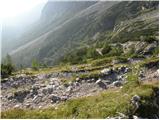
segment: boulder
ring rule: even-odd
[[[16,81],[10,85],[12,86],[10,87],[18,88],[19,87],[19,83]]]
[[[50,95],[49,98],[50,98],[52,103],[55,103],[60,101],[61,99],[61,98],[55,95]]]
[[[46,74],[40,74],[36,77],[41,80],[43,79],[46,79],[46,77],[47,79]]]
[[[62,85],[65,87],[66,88],[70,85],[66,83]]]
[[[157,47],[157,44],[156,43],[152,43],[150,44],[145,48],[143,53],[145,54],[149,54],[150,53]]]
[[[25,98],[30,92],[29,90],[25,90],[21,91],[16,91],[14,94],[14,99],[18,100],[19,102],[23,102]]]
[[[61,99],[61,101],[65,101],[68,100],[68,96],[62,96]]]
[[[71,92],[73,88],[71,87],[73,86],[68,86],[68,89],[67,87],[66,92]]]
[[[24,105],[26,106],[24,107],[28,108],[32,105],[28,103]]]
[[[33,102],[37,104],[41,102],[42,98],[43,97],[38,95],[33,98]]]
[[[136,54],[141,53],[147,44],[146,42],[138,42],[135,46],[135,52]]]
[[[131,100],[131,101],[136,102],[140,102],[141,98],[140,100],[140,96],[136,95],[134,95]]]
[[[34,87],[30,90],[30,97],[33,97],[38,94],[38,89],[40,88]]]
[[[59,78],[55,77],[51,78],[50,79],[50,83],[54,83],[55,81],[59,81]]]
[[[109,80],[105,80],[106,85],[107,84],[110,84],[112,82]]]
[[[100,71],[102,72],[100,73],[107,75],[111,74],[113,70],[111,69],[104,69]]]
[[[75,86],[79,86],[79,83],[77,82],[74,83]]]
[[[8,100],[10,100],[14,99],[14,95],[12,94],[8,94],[7,97]]]
[[[114,85],[112,86],[119,87],[123,85],[121,81],[115,81],[112,83]]]
[[[140,105],[140,100],[141,100],[140,96],[136,95],[135,95],[131,98],[131,102],[134,107],[134,112],[133,112],[134,114],[139,107]]]
[[[25,77],[28,75],[24,74],[20,74],[16,75],[17,78],[22,77],[20,78]]]
[[[75,81],[80,82],[80,78],[79,77],[75,79],[77,80]]]
[[[16,104],[13,108],[20,108],[21,105],[20,104]]]
[[[122,81],[123,80],[123,76],[121,75],[117,77],[118,81]]]
[[[72,83],[74,82],[70,81],[67,83],[72,86],[74,84]]]
[[[126,67],[124,71],[126,73],[131,71],[131,69],[127,67]]]
[[[96,81],[96,84],[100,87],[104,89],[106,89],[108,87],[104,84],[106,83],[101,82],[103,81],[99,79],[99,80]]]
[[[140,78],[144,78],[145,76],[143,71],[140,71],[139,76]]]
[[[42,93],[46,95],[49,94],[51,94],[53,91],[53,86],[51,85],[49,85],[44,88],[42,88]]]

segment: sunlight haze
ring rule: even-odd
[[[46,0],[0,0],[0,19],[7,19],[12,18],[27,12],[31,10],[33,8],[40,4],[45,3],[48,1]]]

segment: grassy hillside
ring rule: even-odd
[[[13,52],[12,55],[14,60],[16,64],[20,63],[26,65],[30,65],[31,61],[35,58],[41,62],[52,65],[59,63],[60,59],[66,54],[73,50],[77,47],[82,46],[87,43],[89,44],[96,41],[102,41],[117,42],[135,41],[139,41],[141,36],[153,36],[157,35],[158,13],[157,7],[158,3],[156,2],[119,2],[121,3],[113,2],[99,2],[83,10],[74,16],[69,18],[68,20],[64,22],[60,25],[56,27],[53,27],[51,22],[49,26],[52,26],[53,29],[46,33],[35,39],[30,43],[26,44]],[[45,30],[49,28],[45,26]],[[38,32],[37,30],[33,32]]]

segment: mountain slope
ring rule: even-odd
[[[123,34],[126,33],[122,30],[120,30],[124,32],[122,32],[116,33],[116,29],[117,25],[122,27],[122,21],[126,21],[124,22],[124,26],[128,22],[128,26],[133,24],[131,23],[136,22],[138,21],[138,17],[141,21],[143,19],[147,21],[146,17],[139,17],[145,14],[150,12],[155,11],[156,14],[148,20],[148,26],[154,27],[153,32],[158,30],[155,26],[156,26],[158,21],[157,16],[158,10],[155,8],[158,6],[158,2],[119,2],[121,3],[116,2],[112,2],[106,1],[108,2],[99,2],[95,3],[89,7],[77,13],[77,14],[61,23],[61,24],[56,26],[48,31],[32,40],[23,46],[12,52],[13,59],[16,63],[20,63],[29,66],[34,58],[43,63],[48,63],[46,64],[52,65],[58,63],[61,58],[73,49],[79,46],[84,42],[88,42],[94,41],[93,37],[98,33],[103,33],[109,31],[113,31],[112,35],[107,38],[108,39],[112,42],[116,41],[117,40],[121,43],[121,39],[116,39],[119,38],[119,37],[120,33],[122,33],[122,41],[124,36]],[[142,26],[142,25],[139,21],[138,25],[138,26]],[[151,22],[156,23],[151,26],[150,24]],[[132,35],[132,32],[128,32],[129,35]],[[140,37],[140,33],[136,38]],[[130,21],[132,20],[130,19],[136,19],[134,20]],[[147,28],[151,29],[150,27]],[[153,18],[154,20],[151,19]]]
[[[95,3],[97,2],[80,2],[78,5],[77,2],[67,2],[63,1],[65,2],[49,2],[45,5],[44,10],[41,11],[41,15],[40,19],[35,21],[35,22],[31,24],[27,24],[27,26],[19,24],[22,26],[24,26],[25,27],[21,29],[17,29],[16,27],[10,30],[5,26],[3,27],[2,40],[2,50],[4,57],[8,51],[9,52],[23,45],[44,34],[52,29],[65,21],[73,16],[77,13]],[[6,44],[11,43],[10,47]],[[32,17],[28,19],[30,19],[33,17],[31,16],[29,17]],[[12,38],[10,37],[13,36]],[[47,18],[46,16],[47,14]],[[77,7],[74,7],[75,6]],[[57,9],[58,8],[60,9]],[[33,18],[34,20],[34,17]]]

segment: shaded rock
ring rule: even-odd
[[[112,83],[114,85],[112,86],[119,87],[123,85],[121,81],[115,81]]]
[[[50,95],[49,98],[50,98],[52,103],[55,103],[60,101],[61,99],[61,98],[55,95]]]
[[[32,105],[28,103],[24,105],[26,106],[24,107],[28,108]]]
[[[14,99],[14,95],[12,94],[8,94],[7,97],[8,100],[10,100]]]
[[[131,101],[135,102],[139,102],[141,100],[140,97],[141,96],[135,95],[134,95],[131,100]]]
[[[141,101],[140,96],[136,95],[135,95],[131,98],[131,102],[134,107],[133,113],[135,113],[138,108],[139,108],[140,104],[140,99]]]
[[[124,79],[122,75],[121,75],[117,77],[118,81],[122,81]]]
[[[46,95],[47,94],[51,94],[53,91],[53,86],[51,85],[49,85],[44,88],[42,88],[42,93]]]
[[[66,92],[71,92],[73,88],[71,87],[73,86],[68,86],[68,89],[67,87]]]
[[[106,84],[110,84],[112,82],[110,80],[106,80],[104,81]]]
[[[148,44],[145,42],[138,42],[135,46],[135,53],[137,54],[142,52],[146,46]]]
[[[126,67],[124,71],[126,73],[131,71],[131,69],[127,67]]]
[[[144,54],[148,54],[152,52],[157,46],[157,43],[152,43],[148,45],[144,50]]]
[[[33,97],[38,94],[38,91],[39,87],[33,86],[32,85],[32,89],[30,91],[30,96],[28,97]]]
[[[96,81],[96,84],[100,85],[98,86],[104,89],[108,88],[107,87],[100,79]]]
[[[25,74],[19,74],[15,76],[19,78],[21,77],[22,78],[28,76]]]
[[[140,78],[144,78],[145,76],[143,71],[140,71],[139,76]]]
[[[79,86],[79,83],[77,82],[74,83],[75,86]]]
[[[60,80],[56,77],[54,78],[50,78],[50,83],[48,84],[52,85],[56,84],[56,85],[60,83],[56,82]]]
[[[18,91],[14,93],[14,99],[18,100],[19,102],[23,102],[25,98],[30,92],[31,91],[25,90],[23,91]]]
[[[38,95],[33,98],[33,102],[37,104],[41,102],[42,98],[42,96]]]
[[[19,104],[17,104],[13,107],[16,108],[20,108],[21,105]]]
[[[64,84],[62,85],[67,88],[67,87],[70,85],[66,83]]]
[[[46,74],[41,74],[36,77],[41,80],[43,79],[46,79],[47,78]]]

